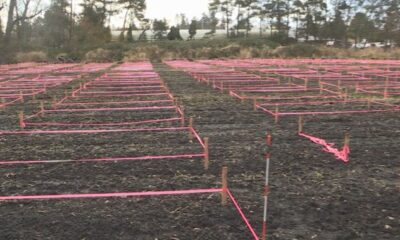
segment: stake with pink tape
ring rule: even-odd
[[[304,133],[303,129],[304,127],[304,120],[303,116],[299,116],[298,127],[298,135],[307,139],[315,143],[324,147],[323,151],[333,154],[337,159],[343,161],[341,162],[347,163],[351,160],[349,159],[350,149],[350,135],[349,133],[345,133],[344,142],[343,146],[341,150],[339,148],[335,148],[333,143],[329,143],[325,140],[308,134]]]
[[[272,143],[272,136],[271,134],[267,132],[266,137],[266,144],[270,150],[266,153],[265,158],[265,180],[263,196],[264,198],[263,218],[262,227],[262,231],[261,238],[262,240],[266,240],[267,238],[267,230],[268,210],[268,200],[270,189],[269,184],[270,166],[270,162]]]

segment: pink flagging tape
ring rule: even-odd
[[[283,116],[289,116],[308,115],[330,115],[345,114],[364,113],[375,113],[386,112],[399,111],[399,109],[394,108],[392,109],[387,109],[367,110],[353,110],[333,111],[325,111],[305,112],[279,112],[278,115]]]
[[[200,144],[203,148],[204,150],[206,147],[203,141],[199,135],[193,127],[189,127],[189,131],[191,131],[194,135]]]
[[[82,130],[43,130],[21,131],[0,131],[0,135],[21,135],[42,134],[85,134],[106,133],[110,133],[131,132],[159,132],[176,131],[187,130],[190,128],[188,127],[172,127],[168,128],[151,128],[129,129],[104,129]]]
[[[131,122],[111,123],[66,123],[38,122],[39,123],[32,122],[26,122],[25,124],[28,126],[125,126],[142,124],[155,123],[166,122],[181,121],[182,118],[167,118],[165,119],[157,119],[151,120],[137,121]]]
[[[254,229],[251,225],[247,218],[240,207],[237,201],[234,197],[232,193],[231,193],[229,189],[227,189],[227,192],[229,196],[237,210],[242,219],[243,220],[250,231],[255,240],[259,240],[259,238]]]
[[[14,196],[0,196],[0,201],[26,200],[41,200],[64,199],[71,199],[94,198],[114,198],[137,197],[155,196],[172,195],[178,195],[193,194],[216,193],[222,192],[222,189],[193,189],[191,190],[182,190],[160,191],[136,192],[127,192],[105,193],[79,194],[71,194],[49,195],[36,195]]]
[[[349,157],[350,149],[348,145],[344,145],[343,149],[341,150],[338,149],[333,147],[334,145],[333,143],[329,143],[322,139],[303,133],[299,133],[299,135],[306,138],[315,143],[324,147],[324,151],[333,154],[339,160],[343,161],[344,163],[348,163],[349,161]]]
[[[61,103],[58,105],[67,106],[81,106],[100,105],[115,105],[134,104],[145,104],[156,103],[154,104],[161,103],[170,103],[174,101],[170,99],[166,99],[168,100],[158,100],[140,101],[122,101],[104,102],[77,102]]]
[[[95,108],[75,109],[63,109],[49,110],[45,110],[44,113],[48,113],[65,112],[84,112],[107,111],[130,111],[157,110],[174,109],[177,107],[173,106],[152,106],[148,107],[130,107],[120,108],[122,107],[116,108]]]
[[[106,162],[129,161],[133,161],[154,160],[173,159],[196,158],[201,157],[205,157],[205,153],[199,153],[195,154],[189,154],[175,155],[153,156],[132,157],[114,158],[108,158],[88,159],[66,160],[29,160],[7,161],[0,161],[0,165],[13,165],[32,164],[36,164],[59,163],[67,163],[90,162]]]

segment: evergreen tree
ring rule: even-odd
[[[210,11],[219,12],[221,12],[222,13],[224,17],[223,22],[225,25],[225,26],[227,33],[227,37],[229,37],[229,32],[231,23],[231,19],[233,12],[234,3],[233,0],[212,0],[214,1],[210,2],[209,7]]]
[[[177,27],[173,26],[170,28],[170,32],[167,35],[167,39],[170,40],[182,40],[182,38],[180,34],[180,29]]]
[[[128,29],[127,36],[127,42],[132,43],[134,40],[132,30],[133,28],[131,24]]]
[[[193,39],[197,32],[197,26],[198,24],[196,20],[192,20],[190,25],[189,26],[189,31],[188,29],[189,35],[189,39]]]
[[[69,28],[72,23],[69,15],[67,11],[67,7],[70,6],[66,0],[53,0],[49,9],[45,12],[43,22],[43,26],[46,31],[44,36],[44,43],[48,46],[52,48],[64,48],[67,44],[70,38],[69,33],[70,35]]]
[[[1,17],[0,20],[0,44],[2,40],[4,36],[4,35],[2,23]]]
[[[78,44],[86,46],[95,46],[103,44],[111,41],[111,32],[109,27],[104,27],[104,10],[98,11],[98,8],[91,3],[86,2],[83,6],[83,11],[80,18],[76,35],[77,40]]]
[[[155,19],[153,22],[153,26],[154,38],[158,40],[160,40],[164,39],[164,35],[168,28],[168,24],[167,24],[166,20],[159,20]]]
[[[374,25],[372,21],[369,20],[368,16],[364,13],[359,12],[358,11],[351,21],[349,28],[349,32],[350,36],[354,39],[356,43],[360,42],[363,39],[370,39],[368,40],[374,39],[374,35],[376,35],[376,30]]]

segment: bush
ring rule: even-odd
[[[317,46],[306,44],[294,44],[292,45],[279,47],[273,52],[276,57],[286,58],[293,57],[305,57],[310,58],[315,57],[320,55],[320,52]]]
[[[295,44],[297,42],[296,39],[292,38],[287,36],[287,34],[281,33],[274,33],[276,34],[272,34],[268,39],[269,41],[281,44],[282,45],[286,45]]]
[[[46,53],[42,51],[33,51],[31,52],[18,52],[16,55],[15,59],[18,63],[27,62],[44,62],[48,61],[48,58]]]
[[[113,56],[114,56],[113,52],[110,50],[106,50],[102,48],[98,48],[98,49],[90,51],[85,54],[85,60],[89,62],[111,62],[114,60]]]

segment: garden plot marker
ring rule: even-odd
[[[227,201],[228,195],[227,190],[228,192],[228,182],[227,178],[228,172],[228,167],[224,167],[222,168],[221,179],[222,185],[221,198],[221,202],[223,206],[227,205]]]
[[[207,137],[205,137],[203,141],[204,141],[204,169],[207,170],[208,170],[209,166],[209,138]]]
[[[193,132],[190,130],[193,129],[193,119],[191,116],[189,119],[189,127],[190,129],[189,134],[189,138],[190,142],[193,142]]]
[[[270,189],[269,186],[269,181],[270,161],[270,153],[269,151],[266,155],[265,160],[266,160],[265,177],[265,182],[263,195],[264,197],[264,201],[263,218],[262,237],[262,240],[266,240],[267,232],[267,225],[268,197]],[[267,134],[266,138],[266,142],[267,146],[271,147],[272,145],[272,136],[269,134]]]
[[[18,114],[19,120],[19,125],[21,129],[23,129],[27,126],[26,125],[24,122],[24,113],[22,111]]]

